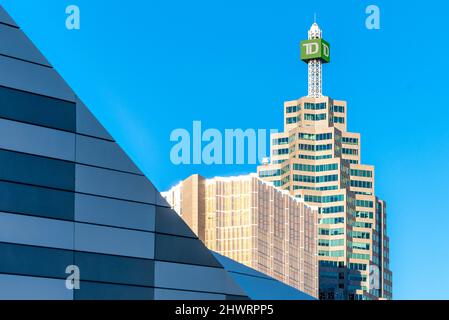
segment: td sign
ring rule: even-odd
[[[324,63],[330,63],[330,47],[329,43],[322,39],[313,39],[311,40],[305,40],[300,43],[301,49],[301,60],[307,62],[313,59],[320,59]]]

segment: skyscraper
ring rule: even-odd
[[[258,176],[310,204],[319,207],[318,252],[320,263],[320,299],[392,299],[392,274],[389,268],[389,240],[386,230],[386,203],[375,196],[375,168],[361,163],[361,134],[347,131],[347,101],[335,100],[322,94],[322,64],[330,62],[330,45],[322,37],[322,31],[315,22],[308,32],[308,40],[301,42],[301,59],[308,64],[308,96],[284,103],[284,131],[271,135],[270,163],[264,164],[258,167]]]
[[[184,220],[206,245],[210,249],[272,277],[317,298],[318,294],[317,228],[317,208],[305,204],[303,200],[294,198],[286,191],[279,189],[257,177],[256,174],[231,177],[218,177],[206,179],[198,175],[194,175],[181,182],[163,195]]]

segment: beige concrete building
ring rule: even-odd
[[[389,268],[389,240],[386,227],[386,203],[375,196],[375,168],[361,163],[361,138],[359,133],[352,133],[347,130],[347,102],[333,99],[322,95],[321,81],[322,67],[321,62],[329,62],[330,52],[326,58],[307,58],[307,51],[302,52],[302,57],[309,65],[309,95],[296,100],[284,102],[284,131],[273,135],[271,139],[270,162],[258,167],[258,174],[260,178],[270,182],[295,197],[303,200],[308,204],[319,207],[318,252],[320,263],[320,299],[392,299],[392,274]],[[315,23],[309,31],[309,39],[306,44],[312,42],[320,43],[322,32]]]
[[[274,187],[271,183],[264,182],[256,174],[236,177],[205,179],[198,175],[194,175],[183,181],[163,195],[205,244],[210,249],[255,269],[294,287],[314,297],[318,297],[317,220],[318,211],[316,207],[306,205],[302,199],[296,199],[287,192]]]

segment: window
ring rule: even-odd
[[[345,122],[345,121],[344,117],[334,117],[333,122],[336,123],[344,124]]]
[[[373,185],[373,183],[372,182],[364,181],[355,180],[351,180],[351,187],[363,188],[372,189]]]
[[[304,105],[304,109],[309,110],[321,110],[326,109],[326,103],[305,103]]]
[[[305,114],[304,116],[304,120],[313,121],[318,121],[325,120],[327,119],[327,115],[324,113],[320,114]]]
[[[322,208],[321,211],[322,214],[327,214],[340,213],[345,211],[345,210],[344,206],[332,206],[334,207],[330,207]]]
[[[284,145],[289,143],[289,139],[287,138],[276,138],[278,139],[273,139],[272,142],[273,145]]]
[[[288,117],[286,120],[287,124],[293,124],[298,122],[299,118],[300,117]]]
[[[317,141],[328,140],[332,139],[333,135],[332,133],[318,134],[299,133],[299,139],[314,141]]]
[[[344,255],[344,250],[330,251],[319,250],[319,251],[318,255],[320,256],[337,257],[343,257]]]
[[[358,145],[359,143],[359,139],[355,138],[345,137],[342,138],[342,143],[347,144],[354,145]]]
[[[318,172],[329,171],[338,170],[338,164],[333,164],[319,165],[313,166],[315,165],[296,164],[294,164],[294,170],[303,171],[314,172]]]
[[[370,233],[368,232],[352,231],[352,237],[358,239],[368,239],[369,241],[370,237]]]
[[[354,263],[350,263],[349,265],[349,269],[362,271],[366,271],[367,270],[367,266],[366,264]]]
[[[277,149],[273,150],[273,154],[276,155],[285,155],[289,153],[289,149],[287,148],[283,148],[285,149]]]
[[[332,155],[315,156],[309,155],[305,155],[301,154],[300,156],[299,154],[299,159],[314,160],[331,159],[332,157]]]
[[[262,178],[278,176],[282,175],[281,174],[281,170],[279,169],[275,170],[261,171],[259,173],[259,177]]]
[[[364,260],[370,260],[370,255],[368,254],[351,253],[350,253],[350,258]]]
[[[327,239],[320,239],[318,240],[319,244],[317,245],[322,246],[328,247],[331,246],[343,246],[344,244],[345,239],[335,239],[331,240]]]
[[[356,200],[356,206],[362,207],[373,208],[373,201],[360,200]]]
[[[373,177],[373,172],[368,170],[361,170],[351,169],[351,176],[365,177],[369,178]]]
[[[339,235],[344,235],[344,228],[335,228],[331,229],[325,228],[319,228],[319,235],[328,235],[332,236]]]
[[[358,218],[369,219],[373,219],[373,214],[372,212],[360,211],[356,211],[356,217]]]
[[[286,107],[286,113],[294,113],[300,111],[300,106],[290,106]]]
[[[343,113],[345,112],[345,107],[343,106],[335,105],[334,104],[333,109],[334,112]]]
[[[318,187],[300,186],[294,186],[294,190],[313,190],[324,191],[337,190],[339,189],[338,186],[334,186]]]
[[[316,176],[298,175],[293,175],[294,181],[300,182],[311,183],[318,183],[331,182],[338,181],[338,175],[330,175],[322,176],[314,177]]]
[[[344,154],[358,156],[359,153],[357,149],[342,148],[343,155]]]
[[[340,201],[344,201],[344,195],[340,195],[324,196],[320,196],[306,195],[305,194],[304,199],[306,202],[325,203],[336,202]]]
[[[370,244],[368,243],[359,243],[355,242],[351,244],[353,249],[364,250],[370,250]]]
[[[323,218],[319,219],[319,224],[343,224],[345,219],[343,218],[345,217],[339,217],[335,218]]]
[[[312,151],[319,151],[332,150],[332,144],[320,145],[319,145],[300,144],[299,145],[299,150]]]
[[[372,227],[372,223],[364,222],[355,222],[354,227],[363,228],[367,228],[371,229]]]

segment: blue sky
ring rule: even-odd
[[[193,173],[200,173],[206,176],[239,174],[254,171],[256,166],[173,166],[170,161],[170,132],[177,128],[191,128],[193,120],[201,120],[204,128],[245,128],[282,129],[283,101],[297,99],[307,93],[306,65],[299,61],[299,41],[306,37],[315,12],[325,37],[332,45],[332,62],[324,68],[324,94],[348,101],[348,130],[362,133],[362,162],[376,166],[376,193],[388,202],[392,267],[394,274],[394,294],[396,299],[449,299],[449,202],[445,201],[449,195],[449,135],[448,130],[449,104],[447,99],[449,66],[447,55],[449,48],[447,39],[449,3],[445,1],[383,1],[379,0],[317,1],[201,1],[79,0],[61,1],[1,0],[4,6],[120,144],[161,191]],[[73,3],[81,8],[81,31],[68,31],[65,27],[65,8]],[[372,3],[381,8],[381,29],[376,31],[365,29],[365,8]]]

